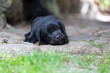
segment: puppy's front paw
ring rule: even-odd
[[[35,44],[36,43],[36,39],[34,38],[27,38],[23,41],[26,42],[27,42]]]

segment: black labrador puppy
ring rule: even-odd
[[[24,42],[28,42],[33,43],[35,44],[38,40],[39,44],[40,46],[41,41],[42,41],[48,44],[55,45],[59,45],[64,44],[69,42],[67,34],[66,34],[64,25],[60,20],[60,19],[55,16],[51,15],[48,16],[42,17],[40,17],[36,18],[33,22],[31,27],[31,31],[26,34],[25,33],[25,38]]]

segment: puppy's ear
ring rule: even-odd
[[[63,23],[58,19],[57,22],[58,22],[60,27],[61,27],[62,32],[66,35],[65,27]]]
[[[59,20],[61,19],[58,19],[57,22],[58,22],[60,27],[61,27],[61,31],[62,31],[66,38],[66,41],[64,42],[68,43],[69,42],[68,37],[66,33],[64,24]]]
[[[38,28],[36,31],[36,37],[39,44],[40,46],[41,40],[41,28]]]

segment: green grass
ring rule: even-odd
[[[91,54],[90,55],[86,55],[78,56],[79,55],[74,56],[70,56],[67,54],[62,53],[58,52],[41,52],[37,50],[33,55],[24,56],[14,57],[0,56],[0,73],[68,73],[68,72],[72,73],[76,73],[80,72],[81,69],[81,73],[89,73],[91,71],[94,73],[109,73],[110,71],[110,57],[99,57],[95,55]],[[70,65],[67,64],[70,63]]]
[[[95,55],[87,55],[89,56],[85,55],[84,57],[84,55],[80,57],[77,57],[77,61],[76,61],[79,65],[81,68],[86,69],[93,71],[95,71],[92,73],[96,72],[95,73],[99,72],[100,73],[109,73],[110,71],[110,56],[108,57],[99,57]]]
[[[104,45],[102,44],[98,44],[94,43],[94,40],[88,40],[90,41],[86,41],[95,47],[98,48],[104,48]]]
[[[14,72],[23,73],[37,73],[35,72],[40,73],[56,73],[57,69],[60,68],[61,64],[62,63],[63,63],[65,57],[65,61],[66,59],[64,54],[58,54],[54,52],[49,53],[37,51],[33,54],[33,56],[30,55],[26,56],[12,57],[5,57],[5,59],[0,60],[0,73],[10,73]]]

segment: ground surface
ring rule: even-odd
[[[67,18],[65,15],[65,18],[61,18],[63,21],[65,25],[67,33],[69,37],[70,42],[68,44],[57,46],[48,45],[44,45],[38,46],[38,44],[34,45],[32,44],[26,43],[25,44],[21,41],[25,38],[22,36],[30,30],[30,26],[28,25],[21,25],[17,26],[16,24],[16,28],[11,28],[11,27],[8,29],[3,30],[5,31],[0,32],[0,42],[3,44],[0,44],[0,48],[1,47],[3,48],[7,48],[7,47],[9,48],[9,46],[10,45],[20,45],[22,49],[22,45],[25,46],[27,45],[28,48],[28,45],[32,46],[33,49],[33,45],[34,46],[42,50],[43,51],[49,51],[53,50],[73,52],[73,54],[85,54],[94,53],[99,55],[100,54],[101,56],[101,53],[106,52],[107,49],[109,50],[110,48],[109,49],[110,43],[110,24],[108,23],[99,22],[94,20],[91,20],[87,18],[77,15],[67,15]],[[3,47],[4,45],[2,42],[5,40],[6,41],[7,39],[7,43],[6,45],[5,43],[5,47]],[[10,48],[14,47],[12,46],[10,47]],[[4,51],[6,49],[2,50]],[[14,49],[15,51],[17,50],[15,49]],[[30,46],[29,48],[31,48]],[[104,49],[105,47],[106,49]],[[7,50],[11,50],[9,49]],[[107,52],[109,52],[108,50]]]
[[[28,43],[24,43],[22,40],[24,39],[23,35],[30,30],[30,26],[25,25],[13,27],[9,27],[9,28],[4,30],[1,32],[0,33],[0,55],[6,54],[11,55],[28,55],[26,54],[30,53],[32,54],[35,49],[38,49],[43,52],[56,52],[56,51],[64,54],[67,53],[68,53],[68,56],[81,56],[86,55],[86,56],[91,54],[96,55],[100,57],[106,56],[104,57],[106,57],[110,56],[110,23],[106,23],[100,22],[83,17],[79,15],[67,15],[69,16],[65,16],[65,18],[61,18],[65,25],[67,33],[69,37],[70,42],[68,44],[57,46],[48,45],[44,45],[38,46],[37,42],[35,45]],[[79,68],[79,64],[75,63],[76,67],[74,68],[77,72]],[[70,71],[71,71],[70,69],[73,68],[73,65],[70,63],[69,67],[68,67]],[[87,69],[80,68],[80,71],[87,71],[89,70]],[[88,72],[93,73],[94,73],[94,71],[94,70],[98,70],[96,69],[93,70],[91,72],[91,70]],[[78,69],[77,67],[78,65]]]

